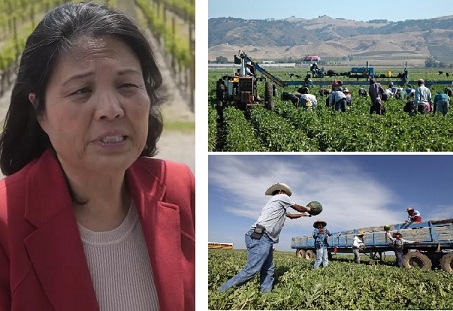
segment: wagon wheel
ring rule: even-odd
[[[316,258],[316,254],[311,250],[307,250],[305,253],[305,259],[311,260]]]
[[[418,267],[423,270],[431,270],[432,264],[431,260],[425,255],[421,253],[417,252],[409,252],[403,256],[403,266],[406,268]]]
[[[329,261],[332,260],[333,256],[332,252],[328,252],[328,259]]]
[[[449,254],[443,255],[440,262],[440,266],[442,269],[443,270],[450,273],[453,273],[453,253],[451,253]]]
[[[274,109],[273,95],[274,93],[274,86],[272,82],[266,82],[265,85],[265,105],[266,109],[273,111]]]
[[[296,257],[303,258],[305,258],[305,251],[302,249],[297,249],[296,252]]]

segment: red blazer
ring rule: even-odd
[[[75,310],[99,310],[69,194],[60,166],[51,152],[47,151],[38,159],[34,161],[18,172],[0,181],[0,311],[13,310],[21,311],[26,310],[41,311],[58,310],[68,311]],[[161,310],[195,310],[195,255],[194,176],[186,165],[156,159],[140,158],[125,173],[136,206],[140,216],[151,264]]]

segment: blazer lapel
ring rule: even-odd
[[[68,191],[60,166],[51,153],[47,151],[38,161],[37,165],[28,175],[27,206],[25,218],[37,228],[24,241],[33,269],[49,300],[56,310],[99,310],[94,289],[89,272],[76,220],[72,210],[71,200]]]
[[[184,310],[184,297],[183,282],[182,278],[177,277],[183,274],[181,252],[181,232],[179,210],[178,206],[171,204],[162,201],[165,194],[165,162],[156,159],[151,167],[148,162],[145,171],[143,166],[134,164],[128,171],[128,180],[134,200],[141,217],[143,231],[153,272],[154,281],[157,291],[161,310]]]

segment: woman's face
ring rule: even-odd
[[[62,53],[50,78],[46,91],[45,109],[40,119],[41,126],[48,135],[53,146],[64,169],[70,168],[108,174],[126,170],[140,155],[146,143],[150,104],[144,83],[143,76],[139,60],[129,47],[120,40],[112,38],[84,38],[76,40],[70,50]]]

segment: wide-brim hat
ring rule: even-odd
[[[409,211],[414,210],[412,207],[408,207],[406,211]]]
[[[282,190],[286,192],[288,196],[292,196],[292,192],[290,188],[287,184],[283,183],[275,183],[266,190],[265,195],[272,195],[273,193],[274,192],[278,190]]]
[[[317,224],[322,223],[324,228],[325,227],[327,226],[327,223],[324,221],[320,219],[319,219],[315,221],[313,225],[314,228],[317,228]]]
[[[364,236],[364,232],[362,231],[360,231],[355,235],[360,236]]]
[[[402,236],[403,235],[399,232],[395,232],[394,234],[393,232],[393,237],[395,237],[399,235],[401,238]]]

